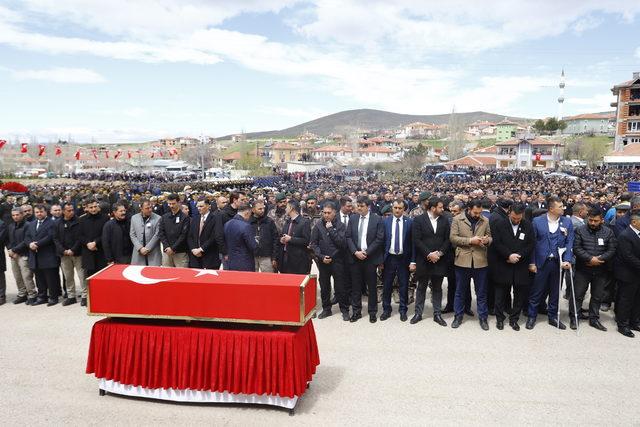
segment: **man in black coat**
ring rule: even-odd
[[[530,280],[529,264],[535,245],[535,239],[531,223],[523,218],[526,208],[522,203],[516,203],[511,205],[507,219],[498,219],[492,228],[494,257],[490,271],[495,287],[495,312],[498,330],[504,329],[505,311],[509,307],[507,295],[510,295],[512,287],[514,295],[513,304],[509,313],[509,325],[517,332],[520,328],[518,322],[520,314],[527,299]]]
[[[345,226],[337,219],[336,206],[330,202],[326,202],[322,210],[322,220],[316,223],[311,232],[310,246],[314,253],[319,272],[322,305],[323,309],[318,318],[322,319],[332,315],[331,302],[331,279],[333,276],[335,292],[344,322],[349,320],[349,308],[348,299],[344,291],[344,252],[346,248]]]
[[[22,208],[16,207],[11,210],[12,221],[8,226],[8,237],[6,245],[11,262],[11,267],[18,291],[18,297],[12,302],[15,304],[25,303],[29,305],[36,301],[37,294],[32,272],[28,266],[28,248],[24,238],[27,223],[23,215]]]
[[[272,273],[277,271],[277,257],[279,246],[279,234],[277,226],[273,219],[265,214],[265,203],[261,200],[257,200],[251,203],[252,209],[252,215],[250,221],[256,237],[257,247],[255,253],[255,272],[267,272]]]
[[[123,203],[117,202],[112,207],[112,218],[104,225],[102,235],[102,241],[106,262],[109,264],[130,264],[133,250],[133,245],[130,236],[130,220],[127,214],[127,209]]]
[[[495,249],[489,246],[487,250],[487,254],[489,266],[489,273],[487,281],[487,293],[489,312],[490,316],[495,314],[495,291],[496,285],[493,279],[494,276],[491,271],[492,267],[495,263],[497,256]],[[509,209],[513,203],[512,199],[500,198],[489,216],[489,225],[492,230],[498,223],[507,220]],[[511,297],[510,292],[506,296],[506,306],[511,306]]]
[[[189,267],[203,269],[220,269],[220,248],[223,244],[224,236],[224,231],[221,216],[213,214],[210,210],[210,202],[204,198],[200,198],[197,202],[196,207],[200,215],[191,221],[187,240],[189,251]]]
[[[69,203],[65,203],[63,209],[63,218],[55,223],[54,243],[56,247],[56,252],[60,259],[63,276],[65,280],[67,292],[67,297],[62,303],[63,306],[68,306],[77,302],[76,295],[76,291],[75,274],[77,274],[80,280],[82,291],[81,297],[86,299],[86,288],[84,280],[84,272],[82,266],[80,232],[80,226],[73,204]]]
[[[434,309],[433,320],[441,326],[448,326],[442,317],[442,288],[443,278],[447,274],[449,259],[451,257],[450,228],[449,222],[442,214],[444,210],[444,203],[439,197],[430,197],[425,206],[426,212],[416,217],[413,222],[412,231],[413,243],[415,247],[416,275],[418,282],[416,294],[415,313],[410,323],[415,324],[422,320],[427,286],[430,285],[432,290],[432,304]]]
[[[6,279],[5,277],[6,265],[5,255],[4,251],[7,244],[8,238],[8,232],[6,224],[0,218],[0,305],[6,304]]]
[[[107,266],[102,243],[102,231],[105,224],[109,219],[107,215],[103,214],[96,199],[90,199],[85,202],[87,213],[79,217],[80,231],[80,240],[82,247],[81,252],[85,281],[92,275]],[[81,300],[81,305],[86,306],[87,300],[85,296]]]
[[[368,311],[371,323],[375,323],[377,319],[377,311],[378,307],[376,283],[377,279],[377,266],[383,263],[384,237],[384,225],[381,217],[370,211],[371,201],[367,196],[359,196],[356,202],[356,213],[350,219],[346,235],[348,250],[352,256],[349,260],[351,265],[352,290],[351,295],[351,303],[354,310],[350,321],[355,322],[362,317],[361,289],[364,283],[368,291]]]
[[[46,306],[52,306],[58,303],[60,287],[60,278],[58,272],[59,260],[56,254],[53,238],[54,234],[54,223],[52,219],[47,216],[47,210],[45,206],[41,204],[37,204],[34,208],[34,212],[35,220],[29,224],[25,232],[25,242],[29,249],[29,268],[33,271],[36,278],[36,285],[38,289],[38,295],[36,300],[32,305],[48,304]]]
[[[286,212],[288,217],[283,227],[283,234],[280,239],[280,254],[278,264],[280,273],[303,274],[309,274],[311,267],[311,260],[307,249],[310,239],[311,230],[310,221],[300,214],[300,206],[298,202],[294,200],[290,200],[287,204]]]
[[[170,194],[167,199],[169,211],[161,217],[159,229],[159,238],[162,243],[163,248],[162,265],[169,267],[188,267],[188,260],[187,249],[188,251],[187,238],[188,232],[190,225],[190,218],[182,211],[177,194]]]
[[[619,233],[617,240],[617,248],[614,272],[619,284],[616,302],[616,319],[618,327],[618,332],[628,337],[634,337],[632,330],[640,331],[640,283],[638,279],[640,275],[640,211],[636,210],[629,215],[630,225]]]
[[[599,207],[592,207],[587,213],[587,224],[578,227],[575,231],[573,251],[576,258],[576,269],[573,283],[575,292],[569,292],[570,296],[569,308],[570,316],[570,325],[573,330],[577,328],[576,314],[574,308],[581,308],[587,290],[591,285],[589,309],[589,325],[601,331],[607,330],[599,321],[600,306],[604,297],[605,287],[609,279],[609,265],[616,253],[617,242],[613,231],[608,227],[604,226],[604,214]],[[575,293],[575,303],[573,300]]]

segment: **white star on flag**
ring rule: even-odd
[[[195,277],[197,277],[205,275],[211,275],[218,276],[218,272],[215,270],[211,270],[201,269]]]

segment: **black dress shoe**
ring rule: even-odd
[[[453,313],[454,311],[453,307],[447,306],[440,312],[443,314]]]
[[[49,301],[46,300],[48,299],[36,298],[34,302],[30,305],[35,306],[45,304]]]
[[[489,323],[488,325],[487,319],[480,319],[479,322],[481,327],[484,331],[488,331],[489,329]]]
[[[452,323],[452,328],[457,328],[461,325],[463,318],[462,316],[456,316],[455,315],[454,320]]]
[[[69,298],[65,299],[62,303],[62,306],[66,306],[77,303],[77,301],[75,297],[73,298]]]
[[[422,321],[422,316],[417,314],[415,315],[414,315],[410,321],[410,324],[415,324],[421,321]]]
[[[561,330],[565,330],[566,329],[566,325],[565,325],[560,321],[556,319],[549,319],[548,321],[549,325],[550,325],[557,328]]]
[[[344,321],[348,321],[350,320],[350,316],[348,312],[342,312],[342,320]]]
[[[369,318],[370,323],[376,323],[377,321],[377,315],[375,314],[371,314],[370,313]]]
[[[573,316],[572,318],[571,316],[570,321],[570,329],[575,330],[577,329],[578,324]]]
[[[18,296],[13,302],[13,304],[19,304],[27,302],[28,300],[27,296]]]
[[[361,314],[353,314],[350,319],[350,323],[351,322],[353,323],[358,321],[362,316]]]
[[[503,330],[504,328],[504,321],[502,320],[497,320],[496,324],[496,328],[499,330]]]
[[[435,323],[436,323],[444,327],[448,326],[447,325],[446,321],[442,318],[442,316],[438,314],[439,315],[434,315],[433,319]]]
[[[595,319],[597,320],[590,320],[589,323],[590,326],[601,331],[607,331],[607,328],[601,324],[599,320]]]
[[[383,321],[384,321],[390,318],[391,317],[391,313],[389,312],[383,312],[381,316],[380,315],[380,320]]]
[[[518,323],[516,322],[510,322],[509,324],[511,328],[515,331],[519,331],[520,329],[520,327]]]
[[[34,303],[35,303],[37,299],[35,298],[28,298],[26,302],[26,305],[34,305]]]
[[[531,330],[535,327],[536,321],[536,319],[532,317],[529,317],[527,320],[526,325],[526,329]]]
[[[635,337],[635,336],[629,327],[618,327],[618,332],[627,337],[631,338]]]
[[[53,299],[49,299],[47,303],[47,307],[53,306],[59,303],[58,298],[51,298]]]
[[[406,322],[408,319],[408,317],[406,313],[401,313],[400,315],[400,319],[402,322]]]
[[[323,319],[328,317],[332,315],[332,311],[329,309],[323,309],[323,311],[318,315],[318,319]]]
[[[469,315],[467,316],[473,317],[475,316],[474,312],[470,309],[467,310],[463,313],[467,315]]]
[[[87,305],[87,300],[86,298],[82,298],[81,301],[80,305],[84,307],[88,306]]]

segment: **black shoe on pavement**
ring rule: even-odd
[[[370,323],[376,323],[377,321],[377,315],[375,314],[371,314],[370,313],[369,318]]]
[[[573,316],[572,318],[571,316],[570,321],[570,329],[575,330],[577,329],[578,324]]]
[[[422,316],[417,314],[415,315],[414,315],[410,321],[410,324],[415,324],[421,321],[422,321]]]
[[[318,315],[318,319],[323,319],[332,315],[332,311],[329,309],[325,309]]]
[[[509,324],[511,328],[515,331],[519,331],[520,329],[520,327],[518,323],[516,322],[510,322]]]
[[[566,325],[564,325],[561,321],[554,319],[549,319],[548,321],[549,325],[550,325],[557,328],[561,330],[565,330],[566,329]]]
[[[380,315],[380,320],[383,321],[384,321],[390,318],[391,317],[391,313],[389,312],[383,312],[381,316]]]
[[[496,328],[499,330],[503,330],[504,328],[504,321],[502,320],[497,320],[496,324]]]
[[[73,298],[69,298],[65,299],[62,303],[62,306],[66,306],[77,303],[77,299],[75,297]]]
[[[342,320],[345,321],[349,321],[350,319],[350,317],[349,312],[342,312]]]
[[[405,313],[400,313],[400,319],[402,322],[406,322],[408,319],[407,314]]]
[[[47,303],[47,307],[53,306],[57,304],[58,304],[59,301],[58,298],[50,298]]]
[[[360,314],[355,314],[355,313],[351,316],[350,321],[351,323],[357,322],[363,316]]]
[[[36,298],[32,304],[30,305],[35,306],[45,304],[48,302],[47,299],[40,298]]]
[[[597,320],[593,320],[589,321],[589,325],[592,327],[601,331],[607,331],[607,328],[603,325],[601,324],[599,320],[595,319]]]
[[[452,323],[452,328],[458,328],[462,323],[463,317],[461,316],[456,316],[455,315],[454,320]]]
[[[536,319],[532,317],[529,317],[527,320],[526,325],[526,329],[531,330],[535,327],[536,321]]]
[[[17,304],[26,303],[28,300],[27,296],[18,296],[13,302],[13,304]]]
[[[484,331],[488,331],[489,329],[489,323],[488,325],[487,319],[480,319],[479,322],[481,327]]]
[[[34,305],[37,299],[35,298],[28,298],[26,302],[26,306],[27,305],[31,306]]]
[[[435,323],[439,324],[441,326],[446,327],[447,325],[446,321],[443,319],[441,315],[437,314],[438,315],[434,315],[433,319]]]
[[[630,338],[634,338],[635,336],[631,330],[627,327],[618,327],[618,332],[625,336]]]
[[[87,300],[86,298],[82,298],[81,301],[81,306],[86,307],[87,305]]]

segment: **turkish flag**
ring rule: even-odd
[[[97,152],[95,149],[92,149],[92,153],[95,160],[96,159],[97,161],[98,157]]]
[[[160,158],[161,157],[165,156],[163,155],[163,151],[159,151]]]
[[[109,156],[109,150],[105,150],[105,158],[107,159],[111,158]]]
[[[60,156],[62,153],[61,147],[57,146],[56,145],[55,154],[56,156]]]
[[[173,147],[170,151],[170,155],[177,155],[178,153],[176,149],[174,148]]]
[[[154,158],[155,157],[155,153],[153,152],[151,152],[151,158]]]
[[[28,151],[28,144],[24,143],[22,143],[21,146],[21,153],[27,153]]]
[[[540,161],[541,159],[541,153],[537,152],[539,153],[535,153],[535,159],[536,161]]]
[[[132,157],[132,153],[129,151],[127,151],[127,155],[128,159],[131,159]]]
[[[121,150],[117,150],[114,156],[114,159],[118,159],[121,156],[122,152]]]
[[[46,147],[44,145],[40,144],[39,147],[39,154],[37,155],[42,156],[43,156],[45,152]]]
[[[75,154],[75,156],[76,160],[80,160],[80,157],[81,153],[79,149],[78,149]]]
[[[0,140],[0,149],[2,149],[6,143],[8,141],[4,140]]]

